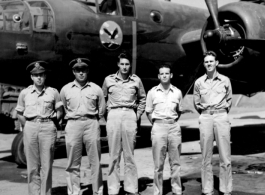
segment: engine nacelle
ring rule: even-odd
[[[202,48],[204,52],[208,50],[213,50],[217,52],[220,59],[220,63],[219,67],[224,68],[229,68],[237,64],[242,61],[245,56],[250,54],[254,52],[264,52],[265,50],[254,50],[243,45],[229,43],[229,39],[247,39],[256,40],[265,39],[265,6],[248,2],[238,2],[225,5],[220,8],[218,14],[218,20],[220,24],[220,28],[216,30],[212,21],[211,17],[209,17],[203,28],[201,36],[201,42]],[[214,31],[219,36],[212,36],[212,40],[205,40],[205,36],[206,36]],[[210,33],[206,34],[208,30]]]

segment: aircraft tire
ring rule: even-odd
[[[23,137],[23,133],[21,130],[21,132],[17,134],[12,143],[11,151],[15,162],[17,165],[25,167],[26,165],[26,159],[24,151]]]

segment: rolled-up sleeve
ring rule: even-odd
[[[193,100],[194,106],[197,111],[197,112],[201,113],[202,109],[203,111],[203,106],[201,104],[201,100],[199,86],[198,80],[197,80],[194,85],[193,98]]]
[[[106,79],[105,79],[102,86],[102,89],[104,97],[107,98],[108,94],[107,83]]]
[[[144,113],[146,105],[146,95],[144,87],[141,80],[139,78],[139,87],[137,96],[138,104],[137,111],[137,115],[140,116]]]
[[[63,87],[60,92],[60,97],[63,105],[66,109],[66,104],[65,91],[64,87]]]
[[[152,93],[151,90],[150,90],[147,95],[146,102],[146,106],[145,111],[148,113],[152,113],[154,109],[152,97]]]
[[[181,113],[183,111],[182,102],[183,98],[182,93],[183,92],[179,91],[179,103],[176,111],[179,113]]]
[[[25,110],[25,103],[24,99],[25,95],[25,91],[27,89],[22,90],[19,96],[16,108],[15,110],[19,112],[22,112],[22,114]]]
[[[68,111],[67,108],[67,106],[65,94],[65,87],[63,87],[60,92],[60,94],[61,102],[62,102],[65,114],[65,119]]]
[[[59,94],[58,90],[55,89],[54,95],[55,99],[55,109],[57,109],[62,106],[63,106],[63,101],[62,103],[61,98]]]
[[[232,94],[233,96],[232,92],[232,88],[231,83],[229,78],[227,82],[227,86],[228,84],[227,97],[226,99],[227,103],[227,112],[229,112],[232,106]]]
[[[106,109],[106,105],[104,95],[102,89],[99,89],[98,92],[98,112],[99,118],[105,117],[104,116]]]

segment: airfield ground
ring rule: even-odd
[[[265,104],[262,103],[265,99],[264,93],[261,97],[258,96],[251,98],[242,97],[238,103],[236,101],[239,96],[235,96],[233,104],[237,103],[237,107],[233,106],[230,115],[230,119],[232,127],[231,135],[233,178],[233,187],[234,185],[233,195],[265,195]],[[184,100],[185,106],[193,112],[184,114],[179,121],[182,128],[183,144],[182,144],[181,167],[182,165],[181,176],[183,185],[184,195],[201,195],[201,188],[200,169],[201,157],[199,143],[199,135],[197,119],[198,115],[193,109],[191,105],[191,97],[187,96]],[[16,134],[0,134],[0,195],[8,195],[27,194],[27,178],[26,169],[22,167],[18,167],[13,161],[10,150],[12,141]],[[150,141],[150,125],[144,116],[142,119],[142,128],[138,138],[135,153],[135,159],[138,167],[139,185],[139,192],[143,195],[152,195],[153,189],[153,164]],[[53,195],[67,195],[65,167],[67,162],[66,157],[65,150],[62,148],[56,152],[53,168]],[[81,176],[82,194],[87,195],[91,194],[91,187],[89,178],[90,172],[88,165],[88,159],[84,155],[82,159]],[[214,149],[213,164],[215,187],[215,195],[222,194],[218,192],[218,180],[219,160],[217,148]],[[108,170],[108,157],[107,148],[103,148],[101,162],[103,170],[104,183],[105,187],[103,195],[107,195],[106,181]],[[164,173],[164,194],[171,195],[170,182],[170,170],[167,158]],[[123,180],[123,162],[121,162],[121,180]],[[124,194],[123,188],[121,184],[120,195]]]

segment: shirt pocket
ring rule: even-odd
[[[171,102],[171,109],[175,111],[179,111],[178,105],[179,107],[179,101],[176,99],[172,99]]]
[[[108,92],[109,97],[114,99],[115,100],[119,99],[121,95],[121,89],[119,89],[119,88],[115,86],[111,86],[109,89],[109,94]]]
[[[42,109],[46,111],[44,112],[52,112],[54,109],[54,98],[51,96],[47,96],[49,97],[45,97],[43,101],[44,101],[44,105],[43,103],[44,107],[44,109]]]
[[[36,107],[37,103],[37,99],[33,97],[26,97],[25,100],[25,113],[30,115],[34,114],[38,114],[35,112],[37,112]]]
[[[78,97],[79,93],[70,93],[66,95],[66,99],[67,109],[71,110],[72,111],[76,110],[77,109],[80,102],[80,98]]]
[[[201,96],[205,96],[207,94],[208,90],[209,89],[200,89],[200,94]]]
[[[217,94],[225,94],[226,92],[226,88],[224,87],[220,87],[215,90]]]
[[[127,93],[129,96],[129,100],[133,101],[136,100],[136,91],[135,87],[131,86],[133,87],[131,87],[128,89],[128,93]]]
[[[154,110],[159,111],[163,111],[161,110],[165,109],[165,103],[164,105],[165,101],[165,100],[158,98],[155,99],[153,105],[154,103]]]
[[[93,94],[86,94],[85,97],[85,102],[86,106],[88,106],[94,110],[95,108],[96,110],[97,101],[98,97],[97,99],[97,95]]]
[[[33,98],[27,98],[25,102],[25,106],[27,107],[28,106],[32,106],[36,105],[37,100],[36,100]]]

